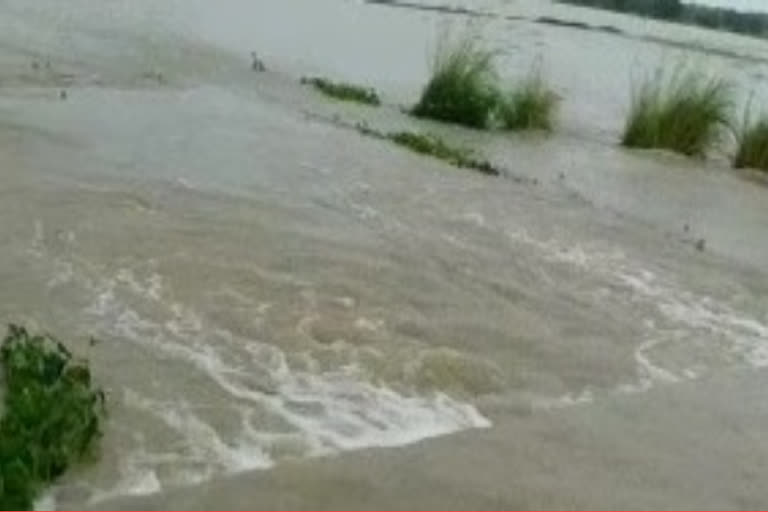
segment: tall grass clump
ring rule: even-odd
[[[447,36],[441,39],[432,67],[432,74],[422,93],[421,98],[411,111],[414,116],[459,124],[480,129],[486,128],[498,102],[498,76],[494,65],[495,53],[482,48],[476,38],[466,35],[453,42]]]
[[[504,128],[511,130],[529,130],[529,129],[550,131],[553,127],[555,114],[558,102],[558,97],[545,81],[539,69],[537,69],[513,88],[503,100],[500,107],[499,120]]]
[[[747,116],[740,132],[736,133],[737,143],[737,151],[733,160],[733,166],[738,169],[749,168],[760,170],[764,172],[768,172],[768,117],[763,117],[755,122],[751,122]]]
[[[724,128],[731,127],[732,90],[725,80],[714,77],[708,77],[692,71],[677,70],[667,78],[661,73],[652,78],[647,78],[634,92],[622,140],[624,146],[636,148],[654,148],[667,149],[689,156],[702,156],[720,139]]]
[[[40,492],[73,465],[90,453],[95,442],[101,435],[100,427],[104,409],[104,393],[92,386],[90,370],[86,364],[73,361],[72,354],[60,343],[47,336],[30,335],[23,327],[11,326],[0,348],[0,365],[2,369],[3,399],[2,416],[0,420],[0,510],[30,510]]]

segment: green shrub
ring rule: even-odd
[[[519,84],[508,94],[500,108],[500,122],[504,128],[512,130],[523,130],[534,129],[550,131],[553,127],[553,120],[558,100],[557,96],[547,85],[538,69]]]
[[[4,385],[3,415],[0,419],[0,510],[30,509],[39,492],[87,454],[101,434],[100,427],[104,410],[104,392],[92,387],[90,371],[86,364],[73,362],[71,353],[60,343],[46,336],[32,336],[24,328],[11,325],[0,349],[0,360]]]
[[[410,111],[414,116],[454,123],[481,129],[486,128],[498,102],[498,79],[494,64],[495,53],[482,49],[476,39],[467,36],[454,43],[449,42],[447,37],[443,39],[434,60],[432,74],[418,102]]]
[[[678,70],[667,79],[661,74],[653,78],[646,79],[634,94],[622,141],[623,146],[639,148],[660,148],[674,151],[690,156],[703,156],[712,145],[720,140],[723,129],[731,125],[731,112],[732,108],[731,89],[725,81],[717,78],[709,78],[697,73]]]
[[[311,78],[303,77],[300,83],[312,86],[324,94],[335,99],[346,101],[350,101],[374,106],[378,106],[382,103],[377,92],[373,89],[346,83],[334,82],[323,78],[315,77]]]
[[[763,171],[768,173],[768,117],[764,117],[756,122],[752,123],[747,119],[742,129],[737,135],[738,149],[733,161],[733,166],[738,169],[743,168],[751,168]]]

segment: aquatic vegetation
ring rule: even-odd
[[[418,153],[431,156],[449,163],[457,167],[473,169],[489,175],[497,175],[501,173],[487,161],[474,158],[472,150],[451,146],[437,136],[404,131],[387,134],[386,138],[399,145]]]
[[[101,433],[100,427],[104,411],[104,393],[92,386],[90,370],[85,363],[74,362],[72,355],[63,344],[47,336],[31,335],[22,327],[11,325],[0,349],[3,383],[3,414],[0,420],[0,510],[31,509],[34,501],[45,485],[51,483],[73,465],[89,454]]]
[[[435,135],[404,131],[385,133],[370,127],[367,123],[357,123],[354,128],[362,135],[383,140],[387,140],[417,153],[433,157],[460,168],[472,169],[485,174],[496,176],[501,174],[500,170],[492,165],[489,161],[477,158],[471,149],[453,146],[449,144],[439,137]]]
[[[360,103],[375,106],[381,105],[381,101],[377,92],[373,89],[351,84],[331,81],[323,78],[315,77],[305,77],[300,80],[302,84],[312,86],[324,94],[335,99]]]
[[[494,63],[496,53],[481,48],[476,38],[464,36],[456,41],[449,41],[446,36],[442,39],[434,62],[432,76],[423,91],[420,100],[410,111],[415,116],[459,124],[479,129],[500,128],[513,130],[536,129],[550,130],[553,125],[553,118],[557,104],[557,97],[549,87],[537,69],[521,82],[513,86],[508,93],[504,94]]]
[[[698,73],[678,70],[666,78],[661,72],[657,76],[647,78],[634,93],[622,140],[624,146],[638,148],[658,148],[671,150],[690,156],[703,156],[710,147],[719,140],[724,128],[730,127],[732,104],[730,87],[724,80],[714,77],[706,77]]]
[[[432,156],[458,166],[470,157],[471,151],[464,148],[458,148],[450,146],[443,140],[436,136],[405,131],[388,134],[388,138],[397,144],[408,148],[415,152]]]
[[[514,87],[503,101],[500,107],[499,117],[503,127],[512,130],[536,129],[549,131],[553,128],[554,120],[553,120],[558,102],[557,96],[546,83],[539,70],[534,70],[530,75]]]
[[[744,127],[737,135],[737,142],[738,146],[736,154],[733,160],[733,166],[738,169],[743,168],[751,168],[763,171],[768,173],[768,117],[764,117],[756,122],[745,121]]]
[[[498,78],[494,64],[495,53],[482,48],[475,37],[465,36],[456,41],[451,41],[446,37],[442,38],[434,60],[432,74],[422,93],[419,102],[410,110],[414,116],[459,124],[480,129],[487,128],[491,116],[498,104]]]

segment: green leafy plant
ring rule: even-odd
[[[105,398],[102,391],[92,386],[90,370],[85,363],[73,361],[72,355],[64,345],[48,336],[31,335],[22,327],[11,325],[0,349],[0,362],[4,386],[3,414],[0,420],[0,510],[30,509],[40,491],[90,452],[101,433],[100,427],[103,419]]]
[[[301,83],[305,85],[309,85],[326,95],[335,99],[360,103],[374,106],[378,106],[382,103],[377,92],[373,89],[346,83],[334,82],[323,78],[315,77],[305,77],[301,79]]]

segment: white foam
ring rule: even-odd
[[[724,356],[733,356],[754,367],[768,366],[768,324],[741,312],[735,311],[731,306],[712,297],[697,294],[684,288],[672,277],[649,269],[617,248],[592,247],[574,244],[566,246],[556,239],[540,240],[532,236],[524,229],[517,228],[506,231],[511,240],[537,249],[549,261],[575,266],[614,284],[624,284],[630,300],[656,311],[667,322],[676,327],[662,330],[651,317],[645,319],[648,338],[635,349],[634,355],[637,366],[636,381],[618,386],[618,392],[642,392],[652,388],[655,383],[673,383],[685,379],[699,378],[705,373],[700,369],[693,371],[678,360],[674,366],[685,366],[676,373],[665,367],[663,362],[651,357],[654,350],[673,343],[681,344],[680,352],[686,349],[682,344],[693,339],[706,339],[711,350],[720,350]],[[615,300],[615,296],[609,293],[603,300]]]
[[[644,342],[634,350],[634,355],[636,362],[641,374],[641,379],[645,379],[649,383],[655,382],[674,383],[679,382],[680,378],[671,372],[659,365],[652,362],[648,354],[657,346],[663,344],[667,340],[661,339],[651,339]]]
[[[196,462],[212,462],[221,467],[224,472],[232,472],[266,468],[273,465],[273,461],[260,446],[249,443],[247,439],[238,439],[228,442],[221,438],[216,430],[198,417],[194,412],[188,402],[182,399],[171,404],[161,401],[146,398],[133,391],[125,390],[125,403],[131,407],[151,413],[162,420],[167,426],[183,435],[182,442],[188,448],[183,457]],[[194,483],[207,479],[210,475],[206,472],[190,481],[191,473],[184,479],[184,483]]]
[[[590,389],[585,389],[578,393],[570,393],[554,398],[547,397],[534,399],[533,404],[535,408],[544,409],[557,409],[571,407],[581,405],[590,404],[594,402],[594,394]]]
[[[71,263],[64,261],[58,260],[54,262],[54,276],[48,281],[47,285],[50,289],[71,282],[74,277],[74,269]]]
[[[33,232],[31,241],[29,246],[27,249],[28,254],[38,258],[42,257],[45,253],[45,247],[44,242],[45,238],[44,227],[41,220],[35,220],[33,227]]]
[[[380,330],[384,325],[384,321],[380,319],[374,320],[369,319],[364,317],[358,317],[355,322],[355,327],[359,329],[374,332]]]
[[[57,510],[55,497],[50,493],[44,494],[34,502],[33,510],[38,511],[53,511]]]
[[[486,219],[482,213],[471,211],[473,212],[468,212],[462,215],[461,218],[466,221],[471,223],[478,227],[483,228],[487,225]]]
[[[151,494],[160,492],[163,488],[156,472],[151,468],[151,464],[145,462],[148,458],[144,452],[138,451],[127,455],[117,461],[120,474],[120,479],[114,486],[108,489],[95,489],[90,499],[91,504],[122,496],[135,496]]]
[[[705,332],[724,340],[726,344],[722,349],[739,357],[752,366],[761,367],[768,365],[768,326],[755,319],[735,311],[728,305],[706,296],[698,296],[686,290],[682,290],[669,280],[664,282],[649,272],[634,275],[625,270],[617,276],[638,294],[653,302],[659,312],[669,320],[686,328],[690,332]]]
[[[334,303],[335,302],[343,307],[347,309],[351,309],[355,307],[356,306],[356,302],[354,298],[344,296],[346,297],[338,297],[334,299]]]
[[[184,454],[125,454],[121,464],[123,478],[115,488],[100,491],[99,499],[120,494],[154,492],[165,483],[153,468],[158,464],[175,464],[177,477],[191,484],[216,474],[269,467],[274,462],[269,453],[269,444],[281,435],[300,451],[298,455],[310,456],[375,446],[385,447],[401,445],[470,428],[488,427],[491,423],[472,406],[440,393],[425,395],[407,394],[372,383],[360,368],[349,365],[318,373],[316,363],[299,370],[290,366],[284,353],[277,347],[261,341],[239,337],[220,326],[209,325],[197,312],[179,302],[164,303],[165,283],[156,273],[140,279],[129,269],[122,269],[112,278],[83,282],[94,294],[93,303],[84,310],[103,331],[100,335],[127,339],[194,368],[232,399],[231,405],[238,408],[243,420],[239,433],[232,439],[224,439],[216,429],[196,413],[195,397],[182,397],[170,403],[147,395],[150,391],[125,391],[124,405],[154,416],[175,431],[188,449]],[[291,427],[284,433],[259,430],[256,411],[278,418]],[[167,319],[161,323],[143,316],[130,306],[138,297],[152,304],[154,318],[159,311]],[[379,329],[381,322],[362,318],[358,326],[362,329]],[[309,303],[317,299],[310,289],[304,292]]]

